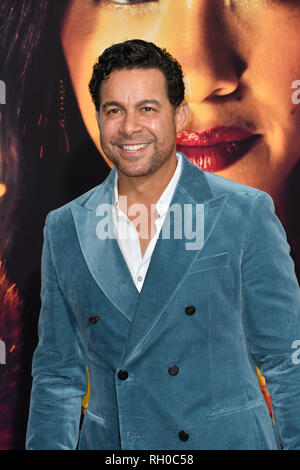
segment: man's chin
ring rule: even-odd
[[[155,162],[151,162],[147,161],[143,163],[137,159],[134,159],[131,161],[126,162],[118,158],[110,158],[110,160],[117,169],[118,172],[127,177],[143,177],[149,175],[155,171],[159,165],[156,165]]]
[[[145,167],[146,166],[136,167],[129,167],[124,165],[120,165],[114,164],[117,168],[118,172],[127,177],[143,177],[147,176],[153,172],[153,171],[149,166]]]

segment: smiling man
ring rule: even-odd
[[[90,376],[90,398],[79,441],[79,449],[279,449],[300,449],[300,364],[294,360],[296,343],[300,337],[300,293],[284,232],[275,214],[272,199],[266,193],[200,170],[182,154],[176,152],[176,135],[184,129],[188,119],[188,107],[184,99],[184,83],[180,65],[170,54],[153,44],[140,40],[130,40],[106,49],[95,64],[90,86],[100,133],[101,145],[115,166],[104,183],[47,216],[42,265],[42,306],[39,325],[39,342],[33,361],[33,384],[27,438],[27,449],[75,449],[78,444],[81,404],[87,389],[86,365]],[[276,433],[260,388],[256,370],[257,365],[266,378],[273,404]],[[188,223],[204,233],[202,246],[196,249],[187,244],[187,232],[177,230]],[[99,231],[99,216],[105,214],[109,231]],[[197,208],[203,208],[203,218],[197,219]]]
[[[153,205],[157,202],[173,176],[177,165],[176,152],[176,134],[183,129],[188,117],[188,107],[184,99],[184,88],[181,82],[174,100],[175,104],[170,103],[166,88],[166,80],[162,71],[156,68],[149,68],[144,69],[134,68],[130,70],[116,70],[112,72],[108,80],[103,81],[101,97],[101,107],[96,113],[102,145],[110,159],[117,166],[118,193],[120,197],[119,208],[124,214],[126,206],[129,211],[126,215],[130,217],[130,208],[136,204],[140,205],[140,216],[137,218],[134,210],[131,218],[133,222],[140,226],[139,235],[139,244],[133,257],[134,263],[142,263],[142,256],[155,230],[155,217],[158,216]],[[94,91],[94,81],[91,82],[91,91],[97,103],[98,87],[96,78],[96,87]],[[171,195],[175,185],[174,181],[166,192]],[[179,177],[179,167],[173,180]],[[170,60],[171,65],[176,68],[176,63]]]

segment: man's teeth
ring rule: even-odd
[[[137,151],[146,147],[149,144],[139,144],[135,145],[125,145],[119,146],[123,149],[127,151]]]

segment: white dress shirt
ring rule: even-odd
[[[142,258],[138,233],[133,222],[129,220],[126,214],[119,208],[118,183],[118,172],[115,173],[114,186],[114,204],[112,214],[115,234],[121,251],[131,274],[136,287],[139,292],[141,291],[158,237],[166,215],[174,192],[181,173],[182,162],[182,158],[180,154],[176,154],[177,164],[175,171],[172,178],[159,199],[156,204],[156,209],[158,216],[155,221],[156,232],[148,244]]]

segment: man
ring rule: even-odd
[[[299,290],[283,229],[275,215],[271,198],[265,193],[199,170],[181,154],[176,154],[176,133],[183,129],[188,119],[188,107],[184,99],[184,85],[180,66],[169,54],[150,43],[134,40],[112,46],[103,52],[94,68],[90,89],[95,105],[102,149],[116,166],[103,183],[67,205],[49,214],[46,221],[42,266],[42,308],[40,318],[39,343],[33,360],[33,384],[27,438],[27,449],[73,449],[77,446],[81,404],[87,389],[87,365],[90,377],[90,401],[83,423],[79,444],[80,449],[255,449],[300,449],[300,367],[295,354],[300,336],[300,301]],[[275,432],[256,374],[256,365],[263,372],[272,398],[278,436]]]

